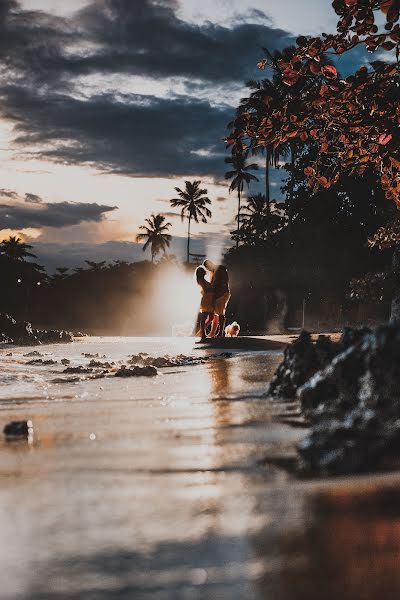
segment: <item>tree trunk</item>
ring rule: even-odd
[[[267,147],[266,152],[266,168],[265,187],[266,209],[267,209],[266,230],[267,240],[269,239],[270,231],[270,181],[269,174],[270,160],[270,156],[271,156],[269,147]]]
[[[391,322],[396,321],[400,321],[400,289],[395,294],[392,299],[391,306],[391,313],[390,320]],[[400,265],[400,246],[396,246],[394,250],[392,260],[392,267],[398,269],[399,269]]]
[[[191,219],[191,215],[189,215],[188,222],[188,231],[187,250],[187,261],[189,264],[190,260],[190,231]]]
[[[289,220],[288,225],[290,238],[292,238],[292,231],[294,208],[294,189],[295,167],[296,153],[294,145],[295,144],[291,144],[291,175],[289,189],[289,199],[288,216]]]
[[[241,197],[241,191],[240,186],[239,184],[238,191],[238,204],[237,223],[237,232],[236,249],[238,249],[239,243],[240,222],[240,217]]]

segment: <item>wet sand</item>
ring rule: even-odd
[[[287,424],[297,415],[295,405],[274,403],[262,395],[281,356],[280,352],[234,352],[230,359],[216,358],[199,365],[162,369],[157,379],[109,379],[59,384],[51,383],[61,367],[30,367],[24,354],[32,350],[19,348],[8,358],[1,352],[0,427],[12,419],[32,418],[35,428],[34,443],[0,441],[0,596],[2,600],[120,599],[293,600],[399,598],[400,588],[400,480],[396,474],[325,481],[300,481],[276,464],[294,457],[296,444],[307,430]],[[108,360],[121,360],[141,350],[162,354],[195,353],[190,341],[110,339],[89,339],[66,347],[40,347],[40,351],[58,361],[63,357],[84,364],[83,352],[105,354]],[[196,349],[196,355],[207,356],[212,351]]]

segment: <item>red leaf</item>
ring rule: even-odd
[[[282,79],[285,84],[291,86],[296,84],[300,76],[299,72],[289,67],[286,67],[282,73]]]
[[[309,177],[311,177],[315,175],[315,169],[309,166],[304,169],[304,174]]]
[[[384,145],[388,144],[391,140],[392,139],[392,135],[390,134],[381,134],[378,140],[378,144],[380,145]]]
[[[328,80],[329,79],[336,79],[338,75],[337,71],[335,67],[331,65],[326,65],[321,68],[322,72]]]
[[[358,0],[345,0],[345,2],[346,6],[351,7],[356,5]]]

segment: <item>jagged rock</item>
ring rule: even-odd
[[[107,362],[105,362],[97,361],[93,359],[89,362],[88,367],[92,368],[96,368],[111,369],[113,365],[111,363]]]
[[[158,374],[157,368],[153,366],[146,366],[142,367],[138,366],[135,366],[131,368],[127,368],[123,366],[115,373],[114,377],[136,377],[141,376],[152,377]]]
[[[33,359],[29,361],[25,364],[36,366],[41,366],[54,365],[58,362],[52,359],[45,360],[41,359]]]
[[[24,354],[24,357],[40,357],[44,355],[35,350],[28,353]]]
[[[55,330],[48,330],[50,331],[33,329],[31,323],[27,322],[21,322],[17,321],[7,314],[0,313],[0,341],[9,340],[6,342],[21,345],[32,345],[73,342],[73,336],[70,332]]]
[[[69,374],[85,374],[92,373],[94,369],[90,368],[84,367],[80,365],[79,366],[73,367],[68,367],[62,371],[64,372],[62,373]]]
[[[303,412],[312,423],[311,433],[299,446],[302,471],[308,474],[343,474],[374,469],[385,460],[397,457],[400,450],[400,324],[392,323],[378,328],[373,332],[365,330],[357,336],[352,337],[353,344],[333,359],[330,365],[315,375],[299,390],[298,394]]]
[[[3,432],[7,439],[27,439],[33,435],[33,424],[31,420],[25,420],[23,421],[14,421],[9,423],[4,427]]]
[[[311,336],[307,331],[302,331],[299,337],[285,349],[283,362],[280,365],[270,384],[268,392],[272,396],[291,399],[295,398],[297,390],[304,384],[318,371],[331,361],[337,352],[337,345],[332,342],[329,337],[320,335],[315,345],[311,340]]]

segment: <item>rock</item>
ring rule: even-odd
[[[62,371],[63,373],[68,374],[88,374],[93,372],[93,368],[89,368],[79,365],[80,366],[72,367],[68,367]]]
[[[106,356],[105,355],[101,355],[98,353],[94,354],[88,353],[82,353],[82,356],[86,357],[84,358],[89,358],[93,359],[98,358],[106,358]]]
[[[123,366],[115,373],[114,377],[137,377],[141,376],[150,377],[156,376],[158,373],[157,369],[153,366],[146,366],[142,367],[138,366],[134,366],[133,368],[128,368]]]
[[[96,368],[111,369],[113,365],[111,363],[107,362],[95,361],[97,360],[92,359],[89,363],[88,367],[92,368]]]
[[[49,331],[33,329],[31,323],[27,322],[18,322],[10,316],[0,312],[0,341],[9,340],[6,342],[21,345],[32,345],[56,343],[64,343],[73,341],[73,337],[72,333],[64,331],[54,330]]]
[[[61,364],[65,366],[70,365],[71,361],[68,359],[64,358],[62,359],[61,360]]]
[[[36,351],[32,351],[23,355],[25,357],[40,357],[44,355],[41,353],[35,350]]]
[[[307,331],[302,331],[299,337],[286,348],[284,352],[284,358],[273,378],[270,384],[268,392],[271,396],[290,399],[295,398],[297,390],[311,378],[315,373],[328,364],[338,351],[335,344],[326,336],[320,336],[315,344],[311,341],[311,336]]]
[[[9,423],[4,427],[3,432],[7,439],[27,439],[33,435],[33,424],[31,420],[25,420],[23,421],[14,421]]]
[[[46,360],[40,359],[33,359],[29,361],[26,364],[30,365],[39,366],[53,365],[57,364],[57,361],[50,359]]]
[[[303,413],[312,423],[311,433],[299,446],[302,473],[316,475],[346,474],[376,469],[388,460],[397,459],[400,449],[400,323],[392,323],[378,328],[374,331],[365,330],[358,335],[348,337],[349,347],[333,359],[330,365],[312,377],[298,392]]]

